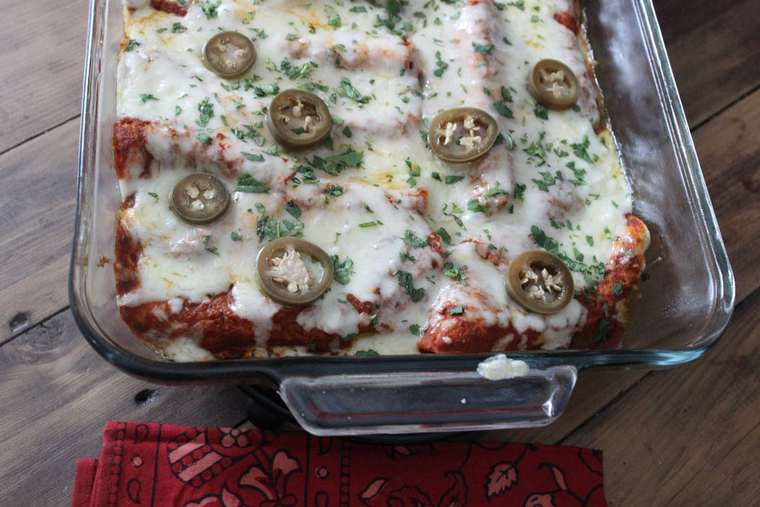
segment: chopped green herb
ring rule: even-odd
[[[442,77],[444,73],[448,68],[448,64],[442,59],[440,51],[436,51],[435,55],[436,59],[436,67],[433,73],[437,77]]]
[[[258,86],[254,86],[253,89],[254,94],[258,97],[261,98],[268,96],[273,96],[278,94],[280,90],[278,83],[274,83],[270,85]]]
[[[510,119],[514,117],[513,112],[509,106],[503,101],[498,101],[493,103],[493,107],[500,115],[506,118],[510,118]]]
[[[256,179],[251,175],[247,173],[242,173],[238,178],[236,188],[237,192],[250,193],[268,193],[270,189],[268,185]]]
[[[176,105],[175,108],[175,116],[179,116],[182,112],[182,108],[178,105]]]
[[[353,6],[350,8],[350,12],[357,13],[366,13],[367,11],[366,7],[364,6]]]
[[[204,133],[199,133],[196,137],[196,139],[205,145],[208,145],[212,144],[212,139],[208,134]]]
[[[347,98],[356,102],[360,104],[364,104],[368,103],[371,99],[371,97],[362,95],[352,84],[348,78],[343,78],[340,82],[337,91],[339,96]]]
[[[593,247],[594,245],[594,241],[592,236],[588,235],[587,234],[586,239],[585,237],[586,241],[589,245],[589,246]]]
[[[221,3],[221,0],[206,0],[201,3],[201,8],[207,19],[212,19],[217,18],[217,9]]]
[[[173,33],[183,33],[187,31],[187,29],[182,23],[178,22],[174,22],[172,26],[171,31]]]
[[[445,262],[443,266],[443,272],[448,278],[459,281],[463,280],[463,269],[455,264],[451,262]]]
[[[438,181],[442,181],[442,179],[440,175],[440,173],[436,172],[432,172],[431,175],[432,178]]]
[[[259,154],[254,154],[245,152],[241,152],[242,155],[248,160],[254,162],[263,162],[265,159],[263,155]]]
[[[447,184],[453,184],[463,180],[465,177],[462,175],[446,175],[444,179],[444,183]]]
[[[214,109],[213,105],[209,100],[209,98],[205,98],[198,104],[198,110],[200,114],[199,118],[196,123],[201,127],[206,127],[211,119],[214,115]]]
[[[286,212],[287,212],[292,216],[297,219],[301,218],[302,211],[296,202],[291,200],[286,203],[285,208]]]
[[[333,263],[334,277],[335,280],[342,285],[346,285],[348,284],[353,273],[353,260],[347,256],[342,262],[337,255],[332,255],[331,258]]]
[[[427,241],[419,237],[412,231],[407,229],[402,239],[406,244],[415,248],[422,248],[427,246]]]
[[[408,327],[410,333],[415,336],[420,336],[420,326],[417,324],[413,324]]]
[[[450,245],[452,241],[452,239],[448,232],[442,227],[439,227],[435,232],[443,241],[446,245]]]
[[[384,224],[379,220],[372,220],[374,221],[364,222],[357,225],[361,228],[369,228],[378,226]]]
[[[153,192],[148,192],[148,195],[155,199],[157,202],[159,199],[159,195],[157,193]]]
[[[347,126],[345,126],[342,130],[343,135],[348,138],[350,138],[352,137],[352,133],[351,129]]]
[[[139,94],[140,98],[143,104],[148,102],[151,101],[158,101],[159,99],[153,95],[151,94]]]
[[[590,143],[588,136],[584,136],[582,143],[575,143],[571,144],[571,147],[575,156],[589,163],[595,163],[600,158],[596,155],[589,154],[588,150]]]
[[[519,183],[515,183],[513,192],[515,200],[520,200],[521,202],[524,198],[524,195],[527,188],[527,186],[523,184]]]
[[[548,192],[549,188],[555,184],[556,184],[557,178],[556,176],[547,171],[539,171],[538,174],[542,176],[542,179],[531,179],[532,182],[535,183],[538,188],[543,191]]]
[[[472,199],[468,201],[467,205],[467,209],[474,212],[486,213],[486,208],[480,203],[478,199]]]
[[[541,119],[547,120],[548,118],[548,109],[540,103],[536,103],[534,107],[534,112],[535,116]]]
[[[329,17],[328,21],[328,25],[329,25],[335,28],[340,28],[342,24],[340,16],[336,13],[334,13]]]
[[[614,296],[619,297],[623,292],[623,286],[622,284],[618,282],[614,282],[612,288],[612,292]]]
[[[413,302],[417,302],[423,299],[426,292],[424,288],[415,288],[412,275],[408,272],[399,270],[397,273],[397,279],[400,285],[406,292],[409,296]]]
[[[565,165],[573,172],[574,178],[569,181],[575,186],[580,186],[585,184],[585,177],[587,170],[577,167],[574,161],[569,162]]]
[[[457,306],[453,306],[448,309],[448,314],[453,316],[457,315],[461,315],[464,314],[465,310],[463,306],[461,305],[455,305]]]
[[[333,197],[339,197],[343,195],[344,191],[343,187],[333,184],[328,184],[324,191],[324,193]]]
[[[243,237],[236,231],[232,231],[230,234],[230,239],[237,242],[242,241]]]
[[[490,55],[493,49],[494,49],[494,45],[489,43],[490,44],[480,44],[473,42],[472,45],[473,50],[478,53]]]
[[[362,152],[358,152],[348,147],[344,152],[326,157],[320,157],[315,155],[311,161],[307,160],[308,164],[315,168],[334,176],[340,174],[344,169],[354,167],[359,167],[363,160],[363,156]]]
[[[125,51],[129,52],[133,50],[137,47],[141,45],[141,43],[133,39],[129,39],[127,44],[125,48]]]
[[[498,181],[497,181],[495,186],[486,191],[484,195],[487,198],[494,197],[500,195],[507,195],[507,193],[500,185]]]

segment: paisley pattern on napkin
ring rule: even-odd
[[[301,506],[430,507],[501,506],[539,507],[605,506],[601,452],[587,449],[514,443],[444,441],[435,443],[406,445],[366,444],[347,439],[313,437],[305,433],[263,431],[247,423],[235,428],[207,428],[137,423],[109,422],[105,430],[103,450],[99,458],[78,461],[73,506],[151,506],[174,505],[185,507],[292,507]]]

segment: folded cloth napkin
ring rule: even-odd
[[[157,423],[109,422],[105,428],[103,448],[98,459],[82,459],[77,462],[72,506],[77,507],[111,506],[248,507],[310,506],[323,507],[339,506],[396,507],[518,506],[525,507],[606,506],[603,490],[602,456],[600,451],[570,447],[488,442],[442,442],[407,445],[368,444],[349,439],[315,437],[304,433],[263,431],[248,423],[235,428],[184,427]]]

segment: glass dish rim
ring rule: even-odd
[[[153,360],[133,354],[112,341],[99,326],[87,303],[87,256],[90,222],[87,217],[96,193],[89,191],[93,185],[95,158],[95,134],[98,103],[97,92],[101,69],[98,50],[102,46],[106,18],[104,13],[107,0],[89,0],[88,27],[84,72],[78,165],[76,219],[68,288],[71,310],[84,337],[101,356],[118,368],[138,377],[166,383],[205,382],[239,382],[263,376],[277,382],[290,375],[315,376],[366,372],[369,367],[373,373],[436,370],[456,371],[472,369],[491,353],[450,356],[419,355],[365,357],[307,357],[179,363]],[[704,246],[711,255],[708,261],[713,275],[715,296],[707,325],[708,330],[698,346],[668,349],[625,349],[601,351],[510,352],[510,357],[527,361],[533,368],[544,368],[557,365],[571,365],[581,369],[600,366],[668,367],[683,364],[699,358],[718,340],[728,324],[733,310],[735,295],[734,278],[674,79],[653,5],[651,0],[634,0],[633,4],[645,35],[644,39],[661,104],[665,109],[665,119],[673,136],[678,142],[675,152],[679,168],[687,182],[685,186]]]

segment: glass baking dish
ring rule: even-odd
[[[583,23],[597,63],[596,77],[605,97],[610,122],[633,188],[635,213],[646,221],[652,233],[645,278],[631,307],[631,317],[620,349],[599,351],[576,350],[511,354],[531,365],[528,376],[498,381],[483,380],[474,370],[485,355],[441,356],[388,356],[372,358],[315,357],[172,364],[143,346],[122,322],[116,304],[113,269],[103,261],[113,257],[114,221],[120,198],[112,161],[111,128],[115,118],[116,63],[123,22],[120,0],[90,0],[79,157],[77,220],[70,275],[70,305],[83,335],[101,356],[127,373],[158,383],[235,383],[274,385],[299,423],[310,432],[321,435],[425,432],[493,429],[546,425],[558,417],[567,405],[579,370],[597,366],[627,366],[661,367],[679,365],[699,358],[719,337],[729,321],[734,301],[734,280],[671,71],[651,0],[590,0],[583,2]]]

